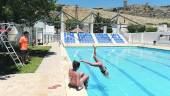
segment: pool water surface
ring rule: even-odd
[[[170,51],[161,50],[148,48],[138,47],[97,47],[97,56],[104,64],[109,72],[109,77],[107,78],[101,73],[100,69],[92,66],[90,66],[84,63],[81,63],[81,65],[78,71],[84,72],[85,74],[89,75],[89,79],[88,86],[87,90],[88,96],[170,96]],[[80,60],[87,60],[91,62],[94,62],[93,57],[93,48],[91,47],[66,47],[67,52],[69,56],[72,61],[75,60],[79,61]]]

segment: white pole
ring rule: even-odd
[[[117,33],[119,33],[119,26],[120,28],[119,21],[119,15],[117,18]]]
[[[103,26],[103,33],[107,33],[107,26]]]
[[[94,16],[95,15],[91,14],[91,20],[90,29],[90,33],[95,33],[93,32],[94,24]]]
[[[37,33],[37,28],[35,26],[35,41],[37,46],[38,44],[38,43],[37,40],[38,42],[37,36],[38,38]],[[43,30],[42,29],[42,31],[43,31]]]
[[[78,34],[79,25],[77,25],[77,29],[76,31]]]
[[[128,42],[131,42],[132,44],[132,37],[130,32],[129,34],[129,38]]]
[[[142,33],[141,36],[141,43],[144,43],[144,33]]]
[[[65,13],[61,12],[61,33],[64,33],[64,26],[65,28],[64,19],[64,14]]]
[[[60,32],[61,30],[60,35],[60,41],[58,42],[62,43],[63,40],[64,42],[64,37],[63,39],[64,35],[65,24],[64,21],[64,13],[62,11],[60,17],[61,15],[60,19],[61,17],[61,28]]]

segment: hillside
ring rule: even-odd
[[[132,20],[141,24],[153,24],[166,23],[164,22],[170,23],[170,19],[162,18],[150,17],[146,17],[136,16],[125,14],[120,14]],[[87,16],[92,12],[94,13],[98,13],[99,11],[100,15],[101,16],[105,18],[111,18],[113,17],[118,13],[114,12],[106,11],[102,9],[97,9],[99,10],[95,9],[92,9],[88,8],[90,9],[84,8],[78,8],[77,13],[78,11],[78,19],[81,20]],[[63,11],[73,16],[74,18],[75,16],[75,6],[63,6]],[[126,20],[125,20],[122,18],[120,18],[120,19],[121,24],[125,23],[126,24],[132,23],[130,21]],[[88,18],[86,22],[89,22],[90,18]]]

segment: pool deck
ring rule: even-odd
[[[35,73],[21,74],[13,74],[5,76],[0,76],[0,96],[87,96],[85,89],[79,90],[81,91],[76,91],[75,89],[71,88],[68,87],[69,78],[68,77],[68,71],[71,66],[71,62],[67,56],[66,52],[64,47],[59,47],[57,43],[52,43],[54,44],[47,44],[53,47],[50,50],[53,54],[44,58],[41,64]]]
[[[71,66],[71,62],[66,52],[65,48],[61,46],[59,47],[57,43],[50,43],[52,44],[47,44],[53,47],[49,50],[54,54],[45,57],[42,62],[38,69],[37,69],[35,73],[19,74],[13,74],[5,76],[0,76],[0,92],[1,96],[87,96],[86,90],[84,89],[80,91],[75,91],[77,90],[68,87],[69,78],[68,77],[68,71]],[[170,46],[161,46],[155,45],[157,46],[149,45],[140,45],[142,44],[134,45],[130,45],[128,44],[124,45],[98,44],[94,44],[97,46],[141,46],[151,48],[155,48],[159,49],[170,50]],[[92,46],[92,44],[84,45],[68,45],[71,46]]]

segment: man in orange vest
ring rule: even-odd
[[[21,59],[22,63],[26,64],[27,63],[28,55],[28,38],[29,32],[26,31],[22,33],[24,34],[20,37],[19,42],[19,46],[21,54]]]

